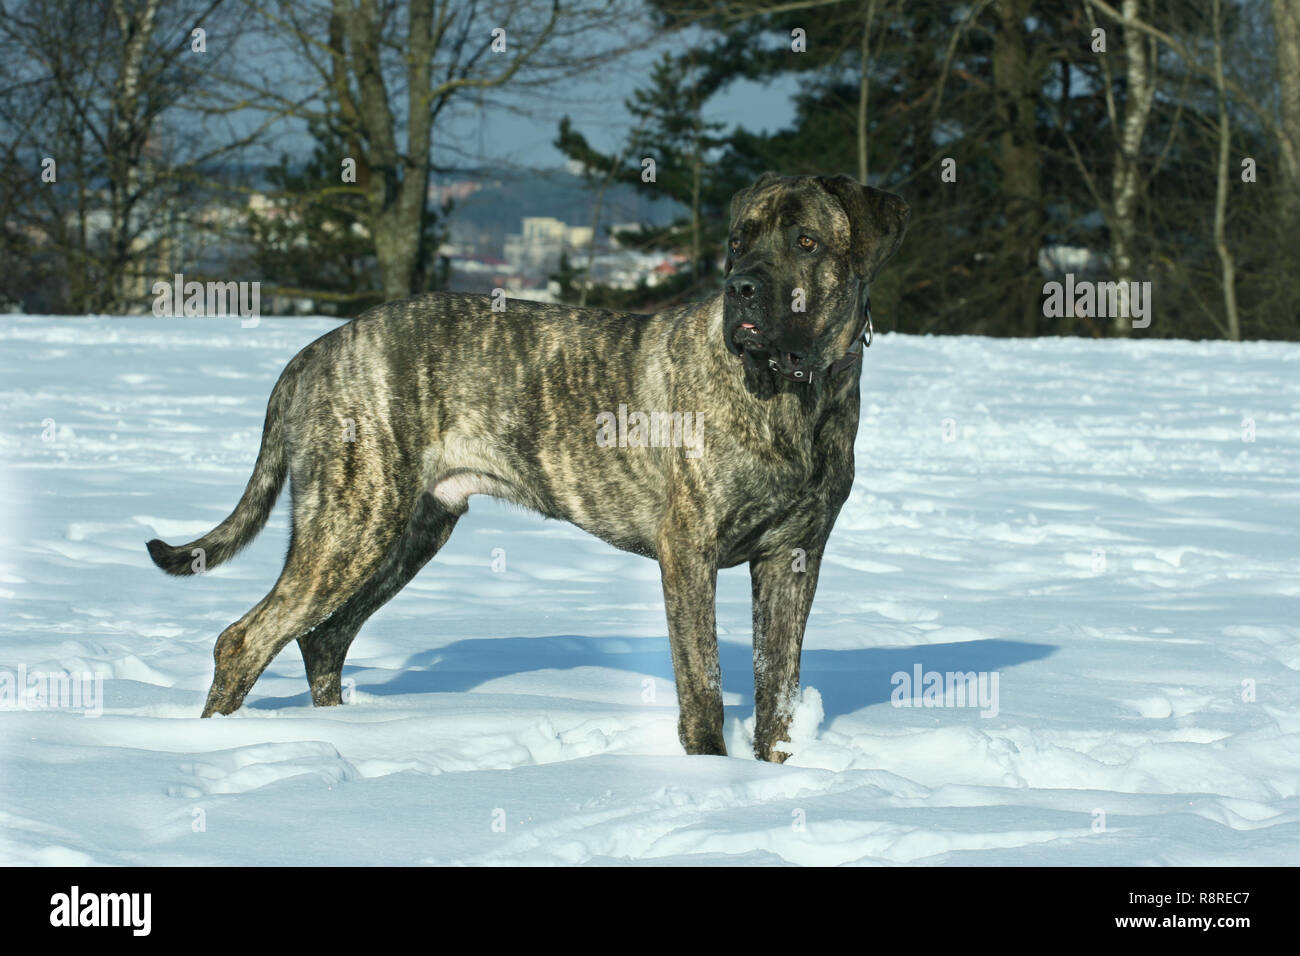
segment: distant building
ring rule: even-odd
[[[1040,248],[1038,254],[1038,266],[1042,274],[1049,277],[1067,273],[1088,274],[1100,272],[1108,267],[1108,258],[1105,254],[1096,252],[1085,247],[1061,245],[1049,245]]]
[[[689,259],[684,255],[661,252],[644,253],[627,250],[617,250],[597,256],[593,259],[589,278],[593,283],[630,291],[640,286],[652,288],[674,275]]]
[[[638,222],[612,224],[610,228],[611,245],[615,248],[623,248],[618,238],[620,232],[628,234],[638,234],[644,231],[644,225]]]
[[[591,227],[571,226],[554,217],[524,217],[520,234],[506,235],[504,243],[504,255],[506,260],[524,273],[541,276],[558,268],[562,254],[567,252],[571,255],[584,250],[591,244],[594,233]]]
[[[483,184],[477,181],[459,181],[445,184],[430,184],[428,191],[428,198],[434,205],[440,205],[449,199],[453,201],[462,201],[481,189]]]

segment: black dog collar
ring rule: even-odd
[[[855,364],[863,358],[863,349],[870,346],[874,337],[869,295],[865,299],[863,320],[855,336],[853,344],[845,355],[832,362],[818,377],[833,376]],[[769,358],[769,368],[777,374],[789,381],[804,384],[810,384],[814,377],[813,371],[801,369],[788,373],[779,368],[775,358]]]

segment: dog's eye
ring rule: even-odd
[[[730,250],[734,253],[738,252],[741,246],[741,242],[739,238],[732,238],[729,242]]]
[[[818,244],[816,240],[806,235],[800,235],[797,240],[798,248],[806,252],[813,252],[818,248]]]

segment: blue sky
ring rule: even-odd
[[[638,86],[647,82],[653,65],[665,49],[678,49],[689,39],[680,34],[637,51],[612,59],[609,68],[589,80],[551,85],[536,91],[517,86],[495,94],[493,100],[477,106],[469,95],[461,97],[455,109],[444,112],[434,130],[434,156],[436,165],[472,166],[485,161],[531,168],[550,169],[564,166],[565,158],[553,145],[560,119],[567,113],[595,148],[608,152],[624,141],[632,124],[624,103]],[[793,82],[782,80],[768,86],[742,80],[727,88],[706,105],[706,119],[722,123],[727,130],[739,124],[753,131],[771,131],[790,123],[794,114],[792,103]],[[284,152],[305,154],[311,147],[303,125],[296,123],[266,140],[268,155],[275,157]],[[258,49],[259,38],[245,35],[249,55],[264,62],[273,54]]]
[[[622,143],[632,124],[624,103],[636,87],[646,81],[657,52],[628,65],[612,78],[604,77],[601,81],[568,88],[563,96],[555,89],[555,99],[539,102],[533,97],[512,99],[519,109],[531,111],[527,117],[506,109],[487,109],[471,118],[462,116],[434,134],[472,137],[464,148],[480,150],[490,157],[521,165],[549,168],[564,164],[564,156],[552,145],[560,119],[566,112],[595,148],[608,152]],[[706,105],[705,119],[723,123],[728,130],[739,124],[754,132],[772,131],[790,123],[795,116],[790,93],[793,83],[778,82],[767,86],[743,80],[727,88]]]

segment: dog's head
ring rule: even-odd
[[[757,182],[733,196],[724,289],[724,342],[731,353],[765,366],[771,359],[785,375],[814,374],[846,353],[861,322],[865,286],[900,244],[911,210],[899,196],[859,183],[848,177],[781,176],[766,172]]]

